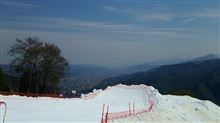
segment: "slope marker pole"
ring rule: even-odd
[[[6,114],[7,108],[7,106],[5,102],[1,101],[0,102],[0,106],[3,105],[5,106],[5,110],[3,118],[3,123],[5,123]]]
[[[105,104],[103,104],[102,110],[101,123],[104,123],[104,119],[103,118],[104,114]]]
[[[109,106],[107,106],[107,110],[105,119],[105,123],[108,123],[108,116]]]
[[[129,105],[129,114],[131,117],[131,111],[130,102]]]

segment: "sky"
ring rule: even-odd
[[[149,0],[64,0],[60,1],[56,0],[0,0],[1,18],[1,22],[0,55],[0,64],[8,64],[11,58],[7,53],[11,46],[15,44],[16,38],[24,39],[30,36],[35,36],[46,42],[54,43],[60,48],[64,57],[68,60],[70,64],[91,64],[109,66],[115,66],[145,63],[151,61],[180,57],[192,57],[199,56],[211,53],[220,54],[220,35],[219,31],[220,27],[220,2],[217,0],[185,0],[167,0],[165,1]]]

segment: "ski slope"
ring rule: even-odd
[[[183,122],[190,123],[203,123],[201,122],[210,123],[220,123],[220,107],[209,101],[203,101],[187,96],[179,96],[167,95],[163,95],[159,100],[159,101],[155,107],[154,107],[153,111],[138,115],[134,117],[123,118],[118,120],[113,121],[119,123],[131,122],[133,123],[142,122],[146,122],[150,123],[161,122],[167,123],[172,122],[185,123]]]
[[[6,123],[20,122],[25,123],[29,122],[33,123],[48,122],[100,122],[101,118],[102,108],[102,104],[109,105],[109,112],[113,112],[128,111],[128,103],[135,103],[135,109],[142,109],[147,107],[148,103],[146,91],[147,89],[150,96],[154,101],[154,106],[152,111],[128,118],[124,118],[113,121],[116,122],[134,122],[173,121],[184,121],[189,122],[193,121],[198,122],[220,122],[220,108],[211,102],[209,101],[203,101],[193,98],[186,96],[181,96],[161,95],[157,90],[150,86],[140,85],[124,86],[126,85],[116,85],[118,86],[109,87],[103,91],[101,90],[94,90],[93,93],[88,94],[84,95],[80,98],[65,99],[61,98],[38,97],[38,98],[29,97],[13,96],[6,96],[0,95],[0,100],[6,102],[8,107],[6,119]],[[4,113],[1,112],[1,116],[2,117]],[[3,108],[1,107],[2,112]]]

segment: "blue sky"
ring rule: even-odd
[[[184,1],[180,0],[154,1],[146,0],[137,1],[129,0],[80,0],[64,0],[60,1],[56,0],[41,0],[37,1],[25,0],[1,0],[1,58],[0,62],[4,64],[9,63],[10,59],[7,55],[10,46],[14,44],[16,38],[23,38],[30,36],[37,36],[42,40],[56,44],[60,47],[64,55],[71,64],[90,64],[115,66],[144,63],[151,61],[166,59],[177,57],[193,57],[211,53],[220,54],[220,43],[219,31],[220,25],[219,21],[220,17],[220,2],[217,0],[206,0],[196,1],[188,0]]]

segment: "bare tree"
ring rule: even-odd
[[[60,78],[64,75],[65,68],[68,66],[68,62],[65,58],[61,56],[61,52],[59,48],[53,44],[48,43],[44,43],[44,42],[39,40],[39,38],[34,37],[30,37],[23,40],[17,39],[16,40],[16,44],[12,46],[10,50],[9,51],[9,55],[13,56],[14,57],[12,61],[11,62],[11,66],[16,69],[14,70],[17,72],[21,75],[20,84],[20,89],[18,89],[22,92],[35,92],[42,93],[53,92],[57,90],[56,88]]]

